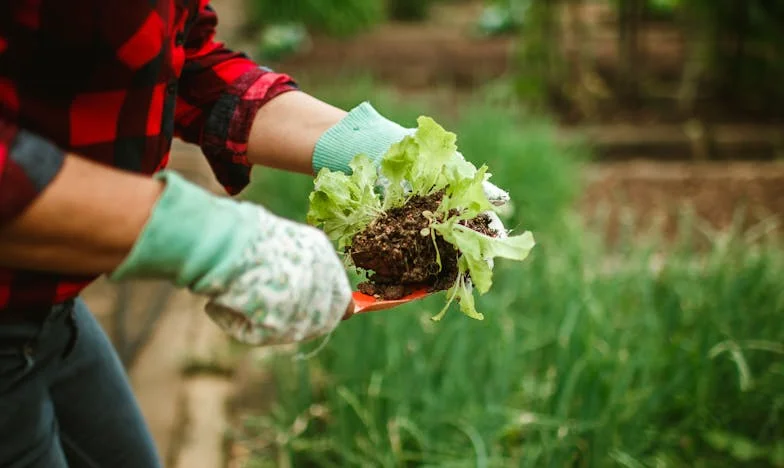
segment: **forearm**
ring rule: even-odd
[[[60,172],[45,190],[22,215],[0,229],[0,266],[74,274],[99,274],[111,271],[118,266],[127,255],[150,215],[151,211],[163,188],[162,182],[103,166],[69,154]]]
[[[248,146],[248,160],[254,164],[311,175],[314,173],[312,161],[314,149],[318,140],[327,130],[338,122],[345,116],[346,112],[299,91],[290,91],[275,98],[259,109],[252,125]]]

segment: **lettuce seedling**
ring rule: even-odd
[[[458,250],[458,272],[455,282],[447,291],[447,304],[433,319],[439,321],[456,298],[463,313],[475,319],[483,320],[483,315],[476,310],[473,289],[484,295],[492,285],[492,259],[503,258],[520,261],[525,259],[536,243],[530,231],[515,236],[501,235],[493,237],[468,228],[464,222],[478,217],[494,208],[485,194],[482,184],[491,177],[485,164],[479,168],[457,155],[456,135],[445,130],[431,118],[422,116],[417,120],[418,126],[414,133],[393,144],[381,160],[378,169],[366,155],[358,155],[350,162],[351,175],[323,168],[318,174],[309,198],[310,204],[307,220],[310,224],[321,227],[342,251],[351,246],[352,239],[389,210],[404,206],[414,196],[426,197],[438,192],[444,193],[435,213],[422,213],[429,221],[429,227],[422,230],[422,235],[431,236],[435,246],[438,235]]]

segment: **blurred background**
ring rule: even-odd
[[[386,116],[412,127],[418,115],[428,115],[458,135],[458,146],[469,160],[488,164],[497,184],[509,190],[515,202],[505,221],[514,231],[533,230],[539,244],[524,264],[498,262],[493,290],[476,301],[486,320],[477,323],[453,309],[441,323],[428,320],[443,304],[442,296],[347,322],[327,339],[292,348],[249,349],[230,342],[203,316],[201,299],[156,283],[95,284],[86,293],[124,357],[146,415],[169,466],[196,467],[427,466],[466,467],[784,467],[784,259],[780,225],[784,204],[784,2],[775,0],[215,0],[221,39],[274,69],[294,75],[304,90],[346,110],[367,99]],[[265,172],[269,209],[303,221],[312,179],[271,170]],[[171,165],[194,181],[220,192],[197,148],[178,143]]]

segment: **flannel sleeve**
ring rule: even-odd
[[[5,224],[21,214],[51,182],[60,171],[65,157],[64,151],[47,140],[35,134],[20,128],[0,116],[0,225]]]
[[[274,72],[255,63],[243,54],[231,51],[214,39],[218,16],[205,0],[194,23],[185,39],[185,61],[179,82],[175,118],[175,134],[183,140],[200,146],[218,180],[230,194],[237,194],[249,181],[250,165],[246,156],[251,125],[259,108],[276,96],[290,90],[296,89],[296,85],[289,76]]]

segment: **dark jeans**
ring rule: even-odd
[[[25,323],[16,322],[0,324],[0,467],[5,468],[126,468],[155,468],[161,466],[154,444],[134,398],[124,370],[113,347],[84,303],[77,300],[53,307],[45,318]]]

